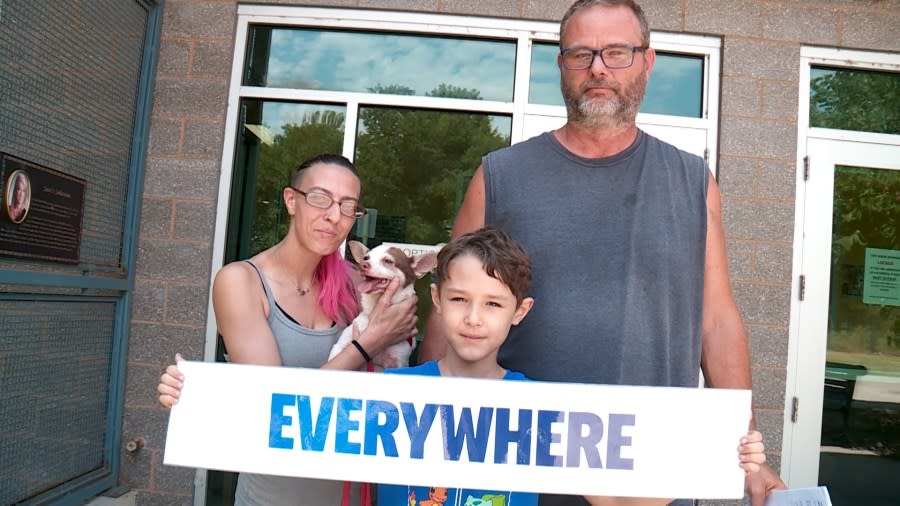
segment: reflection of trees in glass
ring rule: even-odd
[[[864,272],[866,248],[900,250],[900,171],[843,166],[837,166],[835,175],[832,252],[833,274],[837,276],[832,283],[831,330],[845,329],[851,332],[830,336],[829,350],[900,355],[900,335],[895,336],[895,327],[900,319],[900,307],[863,304],[861,289]]]
[[[305,115],[300,123],[284,125],[281,134],[276,134],[271,144],[260,145],[256,179],[255,204],[251,239],[251,254],[255,254],[273,245],[283,237],[287,230],[288,218],[282,200],[282,191],[289,183],[298,165],[305,160],[317,154],[325,152],[340,153],[342,146],[345,114],[330,110],[324,110]]]
[[[366,107],[360,109],[360,128],[355,159],[363,175],[364,187],[364,205],[377,210],[378,228],[375,242],[386,241],[431,244],[448,241],[452,221],[469,179],[485,153],[509,144],[509,137],[500,133],[491,125],[490,116],[482,113],[404,109],[392,107]],[[480,99],[479,91],[442,84],[426,95],[437,97]],[[412,90],[402,86],[376,86],[370,92],[412,95]]]
[[[900,75],[880,72],[843,69],[813,69],[814,74],[822,74],[811,79],[811,93],[810,124],[817,127],[896,134],[900,132]]]

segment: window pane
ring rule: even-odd
[[[559,48],[558,44],[534,43],[532,48],[531,71],[529,90],[529,103],[538,104],[564,106],[560,88],[560,76],[556,61]]]
[[[352,234],[360,241],[363,235],[370,246],[385,242],[432,244],[448,241],[453,221],[470,179],[485,153],[510,144],[511,117],[485,114],[379,107],[360,107],[356,159],[363,181],[363,206],[375,211],[372,216],[376,221],[372,235],[365,232],[362,222]]]
[[[289,182],[299,163],[322,152],[341,153],[344,133],[345,107],[339,106],[280,102],[245,99],[241,105],[241,125],[238,136],[233,187],[244,191],[233,191],[227,252],[230,260],[249,257],[275,244],[285,235],[289,219],[282,203],[282,190]]]
[[[698,118],[702,117],[703,71],[704,58],[699,56],[691,56],[657,53],[655,64],[650,77],[644,99],[640,111],[644,113],[663,114]]]
[[[900,134],[900,74],[849,69],[815,67],[811,68],[810,96],[810,126],[817,127],[894,134]]]
[[[656,60],[640,111],[646,113],[662,114],[692,117],[702,117],[702,99],[703,57],[657,53]],[[533,47],[529,93],[529,103],[564,106],[560,90],[559,73],[555,57],[559,51],[558,45],[547,43],[535,43]],[[635,62],[639,61],[640,56],[635,56]]]
[[[256,26],[251,29],[244,85],[258,86],[383,93],[424,96],[443,96],[502,101],[512,101],[516,48],[516,42],[415,35],[266,27]]]

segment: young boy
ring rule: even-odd
[[[511,326],[516,325],[527,315],[534,301],[527,294],[531,278],[531,265],[528,257],[520,245],[499,229],[484,228],[455,239],[442,248],[438,255],[435,283],[430,286],[433,308],[441,317],[441,322],[448,341],[448,348],[444,358],[414,367],[384,370],[388,373],[399,374],[527,380],[523,374],[505,369],[497,363],[498,350],[506,339]],[[379,484],[376,495],[378,506],[428,506],[474,504],[503,504],[507,506],[538,505],[538,494],[503,491],[456,489],[436,486],[407,486]]]
[[[439,314],[448,345],[445,357],[412,368],[388,369],[386,373],[401,374],[527,380],[522,373],[507,370],[497,363],[498,350],[506,339],[511,327],[524,319],[535,301],[527,295],[531,277],[531,262],[520,245],[504,232],[495,228],[483,228],[474,232],[459,236],[442,248],[438,255],[435,283],[430,286],[434,310]],[[433,486],[410,486],[378,484],[376,499],[379,506],[423,506],[481,504],[502,504],[506,506],[538,505],[538,494],[508,491],[472,490],[441,487]],[[765,458],[759,432],[752,432],[742,439],[739,449],[741,465],[748,472],[756,472]],[[663,499],[588,497],[588,502],[597,505],[637,506],[664,505],[670,501]]]

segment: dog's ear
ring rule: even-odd
[[[411,260],[411,264],[414,272],[417,278],[421,278],[436,267],[437,261],[437,254],[434,252],[430,252],[415,256]]]
[[[357,264],[362,264],[364,257],[368,254],[369,250],[365,245],[357,241],[349,241],[348,245],[350,249],[352,255]]]

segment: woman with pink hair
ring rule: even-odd
[[[229,361],[247,364],[356,370],[365,365],[367,357],[416,333],[415,296],[391,306],[390,301],[399,284],[394,280],[373,311],[368,327],[355,338],[359,346],[349,346],[329,361],[329,352],[344,328],[360,312],[355,287],[359,276],[338,251],[357,219],[366,213],[359,203],[361,184],[357,169],[348,159],[340,155],[322,154],[302,163],[282,195],[290,220],[287,234],[279,243],[247,260],[228,264],[217,273],[213,285],[213,303],[218,331],[223,337]],[[298,504],[341,504],[343,482],[242,473],[239,477],[235,504],[293,505]],[[184,376],[171,364],[161,378],[158,388],[160,403],[169,408],[177,402]]]

